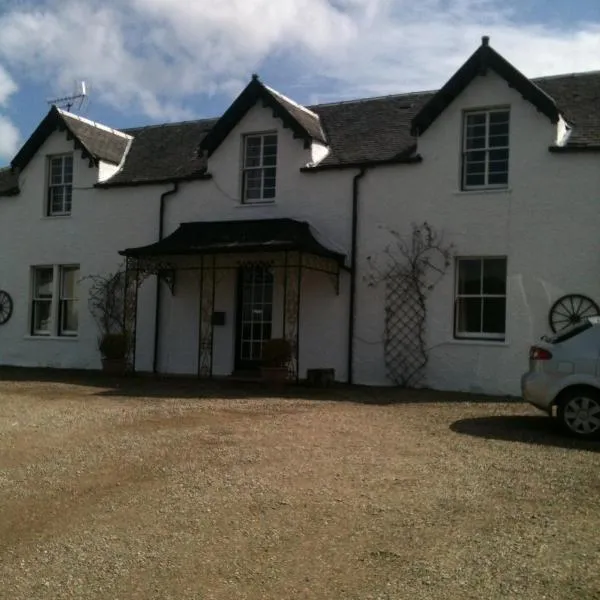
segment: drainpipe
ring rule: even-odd
[[[161,304],[161,292],[160,281],[157,277],[156,287],[155,302],[154,342],[153,343],[153,372],[155,375],[158,371],[159,339],[159,331]],[[162,240],[164,229],[164,221],[166,198],[177,193],[179,189],[179,183],[174,180],[172,189],[161,194],[160,199],[159,213],[158,232],[158,241]]]
[[[351,241],[350,288],[349,311],[348,336],[348,362],[347,366],[348,378],[348,383],[353,385],[354,381],[353,364],[354,366],[354,343],[356,290],[357,272],[358,220],[359,180],[365,175],[367,168],[361,165],[359,172],[353,177],[352,196],[352,226]]]

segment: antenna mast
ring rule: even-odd
[[[75,85],[75,92],[73,95],[46,100],[48,104],[55,105],[59,108],[62,108],[70,112],[73,106],[76,111],[81,111],[88,98],[87,90],[85,81],[82,81]]]

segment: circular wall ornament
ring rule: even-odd
[[[558,299],[552,306],[549,313],[549,323],[550,327],[554,333],[573,325],[580,323],[584,318],[594,316],[600,315],[600,307],[590,298],[580,294],[568,294]]]
[[[13,308],[13,304],[11,296],[6,291],[0,290],[0,325],[5,324],[10,318],[12,314]]]

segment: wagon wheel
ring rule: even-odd
[[[565,328],[579,323],[585,318],[593,316],[600,315],[600,308],[593,300],[586,296],[578,294],[569,294],[558,299],[552,306],[549,313],[549,324],[553,332],[555,333]]]
[[[13,308],[13,304],[12,300],[10,296],[6,291],[0,290],[0,325],[5,324],[10,318],[12,314]]]

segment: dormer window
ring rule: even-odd
[[[72,194],[73,166],[73,158],[72,154],[64,154],[66,155],[53,156],[49,157],[49,163],[48,174],[49,178],[48,185],[47,212],[47,216],[66,216],[71,214]]]
[[[508,186],[509,150],[509,109],[496,109],[484,111],[468,112],[464,114],[463,155],[463,165],[462,188],[466,190],[484,188],[500,188]]]
[[[253,134],[245,136],[243,140],[244,145],[242,183],[242,203],[250,203],[271,202],[275,199],[276,188],[277,142],[277,133],[265,133],[263,134]]]

